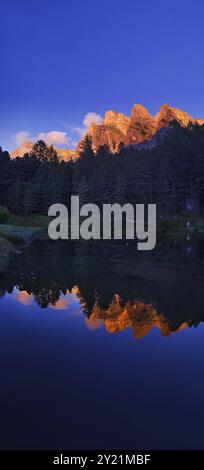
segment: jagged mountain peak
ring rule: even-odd
[[[186,112],[166,104],[161,105],[158,113],[154,116],[149,112],[147,108],[142,105],[137,103],[132,107],[130,116],[110,110],[105,113],[105,118],[101,124],[95,124],[90,126],[87,133],[92,139],[94,152],[102,145],[107,145],[109,149],[113,153],[117,151],[121,143],[128,145],[135,145],[151,140],[158,131],[164,128],[169,127],[172,121],[176,121],[181,125],[185,127],[191,122],[193,123],[204,124],[204,120],[194,118]]]
[[[176,121],[185,128],[190,122],[204,125],[204,120],[200,119],[196,119],[186,112],[166,104],[161,105],[158,113],[154,116],[149,112],[147,108],[137,102],[131,109],[130,117],[124,114],[113,110],[106,111],[103,121],[99,124],[92,122],[89,126],[85,135],[81,140],[75,149],[60,149],[55,147],[60,158],[67,161],[78,157],[80,148],[85,136],[89,136],[92,140],[93,150],[96,152],[100,146],[105,145],[108,147],[109,151],[113,153],[117,152],[121,144],[130,145],[140,145],[153,139],[154,143],[158,141],[159,135],[161,135],[161,131],[169,128],[172,121]],[[33,142],[27,141],[11,153],[12,157],[20,156],[32,150]]]
[[[137,103],[136,105],[135,103],[131,110],[131,117],[133,118],[138,117],[142,117],[143,115],[143,117],[147,116],[152,117],[147,108],[142,105]]]
[[[105,117],[102,123],[102,125],[109,126],[114,126],[121,130],[121,131],[125,133],[130,122],[130,118],[125,115],[126,114],[121,113],[111,110],[110,110],[105,113]]]

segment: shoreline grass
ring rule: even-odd
[[[24,216],[12,214],[9,213],[7,220],[3,223],[0,223],[0,245],[2,245],[2,239],[9,241],[15,244],[20,244],[24,245],[33,241],[33,239],[38,238],[42,240],[49,240],[48,233],[48,226],[51,220],[48,216],[40,214],[36,214],[28,216]],[[204,215],[194,216],[190,214],[182,215],[173,220],[161,220],[157,217],[157,237],[159,238],[176,236],[180,239],[185,239],[187,234],[197,237],[201,237],[204,233]],[[2,250],[0,252],[1,255]]]
[[[15,226],[7,224],[1,224],[0,227],[0,236],[9,241],[13,241],[15,243],[27,243],[31,241],[43,231],[43,229],[39,227],[35,227]]]

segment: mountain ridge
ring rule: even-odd
[[[92,147],[95,153],[101,146],[106,145],[111,153],[117,153],[122,144],[126,146],[133,145],[137,145],[139,149],[143,143],[150,143],[153,139],[155,143],[158,140],[152,138],[159,136],[161,130],[169,127],[174,120],[182,126],[187,127],[191,121],[193,124],[204,125],[204,119],[193,118],[190,114],[177,108],[172,107],[167,104],[161,105],[159,112],[152,116],[148,109],[140,104],[136,104],[132,107],[130,117],[124,114],[113,110],[106,111],[103,121],[99,124],[92,122],[89,126],[84,136],[79,142],[75,149],[62,149],[54,146],[61,160],[67,161],[77,158],[83,145],[87,136],[92,140]],[[24,141],[18,148],[11,152],[11,158],[22,157],[26,152],[30,153],[33,145],[33,141]]]
[[[101,124],[91,124],[88,129],[86,134],[91,138],[94,151],[97,151],[101,145],[107,145],[110,151],[113,153],[117,152],[122,142],[124,145],[138,145],[145,141],[150,141],[158,131],[169,126],[173,121],[177,121],[181,126],[186,127],[190,122],[201,125],[204,124],[204,119],[193,118],[190,114],[177,108],[172,107],[167,104],[161,105],[159,112],[153,116],[145,107],[140,104],[135,104],[131,110],[131,114],[129,117],[124,114],[110,110],[105,113],[105,117]]]

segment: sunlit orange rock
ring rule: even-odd
[[[131,329],[135,338],[138,339],[142,338],[148,334],[153,327],[155,327],[160,331],[163,336],[167,336],[171,333],[171,329],[169,325],[165,320],[165,318],[162,314],[158,314],[151,304],[146,304],[142,302],[126,302],[125,306],[122,306],[119,296],[115,296],[107,310],[102,309],[97,303],[94,306],[91,314],[86,321],[86,324],[89,328],[94,329],[101,328],[101,321],[102,321],[108,333],[114,333],[125,330],[129,327]],[[188,326],[187,323],[183,323],[176,331],[180,331]]]
[[[130,145],[136,145],[146,141],[150,141],[158,131],[168,127],[172,121],[176,121],[181,125],[185,127],[190,123],[204,124],[204,120],[200,119],[196,119],[187,113],[179,109],[172,107],[167,104],[162,105],[159,111],[155,116],[151,115],[146,108],[139,104],[135,104],[131,111],[131,115],[127,116],[121,113],[112,110],[106,111],[104,119],[101,124],[91,123],[87,130],[87,131],[75,149],[63,149],[55,147],[55,148],[61,160],[68,161],[73,160],[79,157],[79,150],[84,141],[84,137],[88,135],[92,140],[92,146],[95,153],[101,145],[106,145],[111,153],[116,153],[117,152],[121,144]],[[22,156],[27,152],[31,152],[33,144],[33,141],[25,141],[15,150],[10,153],[12,157]]]
[[[154,327],[158,329],[162,336],[168,336],[172,333],[178,332],[183,330],[189,326],[187,322],[180,323],[180,326],[175,327],[166,320],[165,315],[158,313],[151,304],[147,304],[139,301],[126,301],[124,305],[119,295],[114,295],[112,300],[106,309],[101,307],[98,301],[95,301],[91,313],[87,316],[87,307],[86,302],[78,286],[74,286],[71,290],[66,289],[66,294],[53,303],[50,300],[52,291],[48,292],[48,301],[46,305],[58,310],[68,309],[71,304],[73,304],[73,296],[76,296],[78,302],[79,310],[76,309],[76,314],[85,315],[85,325],[91,330],[96,330],[105,326],[106,331],[111,334],[126,330],[126,329],[130,328],[135,338],[140,339],[146,336]],[[18,291],[15,298],[23,305],[29,305],[35,300],[36,296],[26,291]]]
[[[194,123],[203,124],[204,120],[200,119],[196,119],[187,113],[178,109],[165,104],[160,107],[160,111],[153,117],[146,108],[139,104],[135,104],[132,108],[130,118],[121,113],[116,112],[112,110],[105,113],[105,118],[101,124],[91,124],[87,131],[87,135],[92,138],[93,146],[93,150],[96,151],[101,145],[107,145],[110,151],[114,153],[117,152],[121,143],[128,145],[138,144],[145,141],[149,141],[159,130],[168,127],[172,121],[176,121],[181,125],[185,127],[191,122]]]

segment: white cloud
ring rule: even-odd
[[[86,132],[88,127],[93,123],[100,124],[102,124],[101,123],[103,119],[101,115],[94,112],[88,112],[84,117],[83,122],[83,126],[85,127],[76,127],[72,130],[75,132],[82,138]]]
[[[14,142],[15,141],[16,146],[20,146],[27,141],[35,142],[38,140],[43,140],[47,145],[66,146],[72,147],[76,146],[78,142],[76,142],[77,138],[68,137],[67,132],[57,131],[55,130],[47,132],[41,132],[36,136],[33,137],[30,132],[26,130],[23,130],[16,133],[13,137]],[[101,115],[94,112],[88,112],[84,117],[82,122],[82,126],[80,126],[73,128],[70,125],[70,131],[78,135],[80,139],[84,136],[90,124],[93,123],[100,124],[103,119]]]
[[[29,141],[33,140],[31,136],[30,132],[26,131],[27,130],[23,130],[18,132],[13,136],[13,140],[15,141],[16,145],[20,146],[20,145],[26,141]]]
[[[87,128],[80,127],[76,127],[72,130],[75,132],[81,137],[79,138],[82,138],[86,132]]]
[[[71,143],[71,139],[68,136],[66,132],[56,131],[52,131],[45,133],[43,132],[39,133],[37,137],[37,140],[43,140],[46,144],[51,145],[68,145]]]
[[[77,140],[71,139],[70,146],[72,148],[76,148],[77,144],[78,146],[79,141]]]
[[[101,115],[98,114],[94,112],[88,112],[85,116],[83,120],[83,124],[86,128],[87,127],[92,123],[101,124],[101,123],[103,119],[102,119]]]

